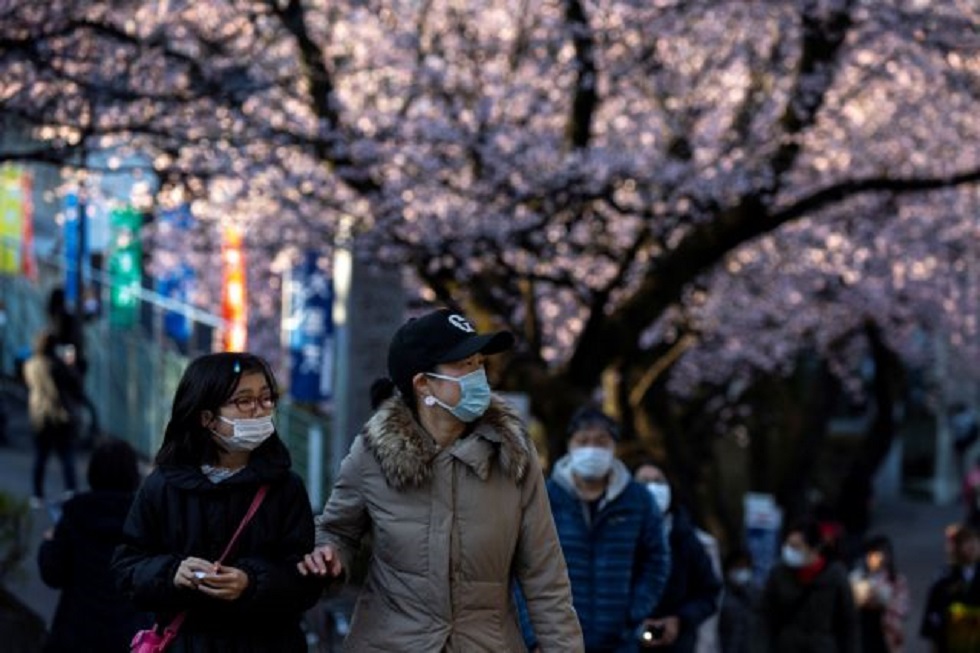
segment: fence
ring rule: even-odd
[[[86,322],[84,330],[85,350],[89,365],[85,381],[86,389],[95,409],[102,432],[129,441],[144,457],[151,457],[161,444],[172,401],[179,379],[193,352],[185,355],[169,344],[159,331],[163,312],[174,308],[173,301],[143,290],[140,297],[142,307],[151,314],[149,333],[145,324],[123,329],[112,326],[104,315]],[[32,282],[20,277],[0,275],[0,298],[5,308],[6,322],[0,329],[0,371],[7,375],[14,375],[20,362],[27,356],[35,335],[46,326],[45,306],[49,289],[64,279],[56,266],[49,262],[41,266],[40,280]],[[284,399],[276,410],[278,432],[291,451],[295,471],[305,479],[315,509],[322,505],[324,488],[330,487],[330,466],[324,443],[330,431],[329,419]]]

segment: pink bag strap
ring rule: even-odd
[[[227,556],[237,540],[240,534],[259,508],[268,490],[268,485],[262,485],[258,490],[255,495],[248,510],[244,516],[237,529],[231,538],[217,562],[222,563]]]
[[[262,485],[257,491],[250,505],[250,506],[217,562],[222,563],[234,545],[243,529],[252,518],[260,506],[268,490],[269,485]],[[171,637],[175,636],[186,616],[186,611],[182,611],[176,615],[165,628],[165,633],[172,633]]]

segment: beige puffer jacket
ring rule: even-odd
[[[565,562],[559,545],[537,456],[519,417],[497,397],[470,434],[444,450],[439,448],[400,399],[394,398],[382,405],[353,442],[323,513],[317,518],[317,545],[330,544],[338,551],[346,569],[368,529],[372,535],[372,556],[345,646],[346,651],[409,651],[423,653],[490,651],[505,653],[525,650],[510,586],[513,576],[519,580],[527,599],[528,610],[543,653],[583,651],[582,635],[572,604]]]

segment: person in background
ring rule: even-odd
[[[323,580],[301,576],[296,567],[315,542],[311,502],[302,479],[291,469],[291,456],[276,431],[273,415],[278,399],[278,387],[267,361],[250,353],[226,352],[203,355],[190,363],[177,386],[170,417],[153,469],[141,486],[124,525],[122,542],[113,556],[112,569],[119,587],[137,608],[154,612],[157,626],[166,626],[180,613],[186,614],[173,645],[173,651],[244,651],[258,653],[305,653],[308,645],[299,623],[307,610],[317,602],[324,590]],[[224,561],[217,562],[262,486],[267,488],[265,498]]]
[[[965,510],[965,522],[974,528],[980,528],[980,456],[977,456],[968,470],[965,471],[962,487],[962,499]]]
[[[719,639],[719,611],[715,611],[699,626],[696,639],[695,653],[719,653],[721,649]],[[695,532],[700,542],[704,548],[712,564],[712,569],[719,579],[724,579],[719,545],[717,539],[707,531],[695,526]],[[724,592],[724,585],[723,581],[718,597],[718,605],[720,606]]]
[[[901,653],[904,649],[905,634],[904,629],[909,610],[909,591],[905,576],[897,571],[891,540],[882,534],[870,538],[865,542],[863,558],[849,575],[859,616],[862,653]]]
[[[619,436],[619,425],[599,409],[586,404],[573,415],[567,428],[568,453],[557,461],[546,486],[560,543],[569,571],[574,606],[582,627],[586,652],[621,652],[638,651],[643,621],[656,607],[665,588],[670,568],[670,558],[660,512],[644,486],[633,481],[627,467],[615,457],[615,446]],[[525,641],[531,651],[537,647],[534,630],[522,619]]]
[[[825,557],[820,548],[823,538],[819,524],[814,518],[806,518],[788,528],[782,550],[782,560],[771,570],[763,590],[760,605],[760,642],[763,653],[856,653],[859,649],[857,615],[846,569],[842,563],[834,558]]]
[[[644,648],[653,648],[668,653],[694,653],[699,627],[718,610],[718,602],[722,586],[721,580],[715,572],[710,558],[698,537],[693,523],[687,511],[678,501],[667,476],[662,468],[653,462],[647,461],[637,466],[634,472],[634,480],[645,485],[664,516],[671,561],[667,586],[657,606],[645,621],[646,630],[642,644]]]
[[[980,651],[980,569],[980,533],[971,526],[964,524],[952,531],[950,562],[930,585],[919,634],[930,642],[933,653],[964,653]]]
[[[44,507],[45,487],[45,473],[48,459],[53,451],[61,462],[65,495],[70,496],[77,488],[75,450],[77,436],[77,407],[81,393],[81,384],[79,378],[56,354],[56,337],[49,331],[43,331],[36,337],[33,355],[24,363],[24,376],[28,391],[28,416],[33,431],[35,455],[32,471],[32,486],[31,507],[38,508]]]
[[[388,352],[389,381],[372,388],[372,397],[381,403],[352,443],[317,525],[317,546],[302,560],[302,573],[333,577],[351,569],[351,562],[369,533],[372,551],[344,647],[351,651],[519,651],[524,649],[511,583],[519,581],[542,652],[573,653],[583,650],[581,630],[573,606],[567,571],[548,505],[543,476],[534,447],[515,408],[492,393],[485,371],[486,357],[510,349],[515,339],[508,331],[480,335],[462,313],[442,307],[403,324],[392,337]]]
[[[80,378],[84,378],[88,363],[85,351],[83,334],[81,322],[75,313],[69,307],[65,290],[60,287],[55,287],[49,292],[47,307],[48,327],[54,337],[56,345],[69,348],[73,351],[73,364],[78,372]]]
[[[61,590],[44,653],[88,651],[94,653],[124,653],[130,650],[130,641],[136,631],[152,624],[151,615],[138,612],[115,586],[110,570],[110,563],[115,547],[121,542],[123,524],[141,479],[135,450],[126,442],[115,438],[100,443],[91,453],[86,476],[91,490],[79,493],[63,504],[61,517],[47,533],[39,548],[37,561],[43,582],[50,587]]]
[[[100,431],[98,414],[95,405],[84,389],[84,380],[88,367],[82,319],[69,306],[65,289],[56,286],[50,291],[47,304],[48,330],[54,337],[56,348],[59,352],[59,357],[78,376],[78,394],[75,400],[80,408],[84,408],[88,415],[88,420],[83,439],[83,446],[91,446]]]
[[[759,592],[753,577],[752,557],[747,550],[738,548],[732,551],[727,558],[724,566],[725,578],[725,586],[719,612],[719,637],[722,653],[748,653],[752,651],[752,638],[756,628],[756,613],[758,608]]]

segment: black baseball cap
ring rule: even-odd
[[[502,352],[512,347],[515,338],[508,330],[479,335],[464,315],[445,308],[440,308],[420,317],[411,319],[400,327],[393,337],[388,350],[388,374],[397,387],[401,387],[418,373],[432,370],[437,365],[461,360],[477,353],[488,355]]]

